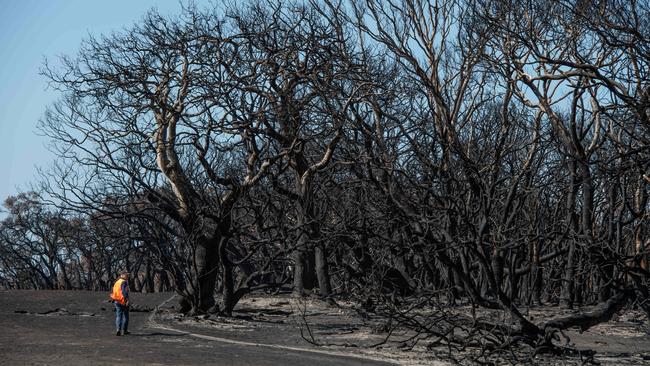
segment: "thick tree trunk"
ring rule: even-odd
[[[308,246],[307,236],[304,232],[300,237],[297,245],[292,254],[292,258],[294,263],[293,280],[293,295],[299,297],[305,295],[305,289],[313,289],[315,284],[314,277],[315,271],[314,267],[313,252]]]
[[[327,258],[327,252],[326,248],[324,244],[320,244],[315,247],[315,268],[321,297],[327,297],[331,296],[331,288]]]
[[[231,236],[230,231],[231,227],[230,216],[224,218],[220,225],[221,237],[219,243],[218,250],[222,271],[222,296],[220,313],[230,317],[235,306],[243,295],[243,294],[240,288],[237,292],[235,289],[234,277],[234,267],[233,263],[229,257],[229,247],[231,244],[230,240]]]
[[[303,296],[305,292],[304,275],[306,263],[305,254],[305,249],[299,247],[294,249],[291,255],[293,262],[293,296],[298,297]]]
[[[303,296],[306,289],[312,289],[318,284],[320,292],[322,296],[329,296],[331,291],[329,275],[327,263],[327,253],[322,243],[313,248],[311,243],[317,241],[319,233],[318,226],[313,209],[311,186],[310,181],[302,182],[298,173],[296,186],[296,190],[299,194],[297,209],[298,220],[297,221],[300,228],[300,232],[295,250],[292,254],[294,266],[293,296]]]
[[[147,258],[146,262],[145,271],[144,284],[144,288],[145,292],[150,293],[154,292],[154,281],[152,269],[151,258]]]
[[[519,265],[519,261],[516,252],[510,251],[508,258],[509,267],[509,271],[510,275],[507,276],[508,282],[508,290],[507,295],[511,302],[517,302],[519,298],[520,292],[520,278],[521,276],[517,274],[516,269]]]
[[[220,312],[224,315],[231,316],[234,308],[238,300],[233,296],[235,295],[234,284],[233,267],[229,260],[223,255],[221,259],[222,265],[222,300]]]
[[[196,245],[194,256],[194,266],[192,286],[190,290],[189,299],[181,304],[181,312],[200,313],[205,313],[211,310],[215,304],[214,294],[217,276],[219,271],[219,258],[217,240],[208,240],[202,237]]]
[[[501,289],[503,280],[504,266],[504,260],[502,252],[495,247],[494,245],[493,250],[491,257],[491,268],[493,273],[496,286],[493,290],[494,293],[498,293]]]

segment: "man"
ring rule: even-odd
[[[129,314],[129,288],[128,286],[129,272],[122,272],[112,288],[111,298],[115,304],[117,336],[129,334],[128,330]]]

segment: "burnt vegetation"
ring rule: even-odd
[[[495,354],[510,357],[512,348],[527,345],[530,354],[568,351],[555,341],[559,332],[575,326],[584,330],[609,319],[621,309],[640,309],[649,314],[648,279],[650,152],[650,7],[646,1],[368,0],[343,2],[325,0],[302,3],[251,2],[244,5],[206,9],[188,6],[176,17],[164,17],[152,11],[128,29],[83,40],[78,54],[44,66],[43,73],[62,98],[48,109],[40,124],[59,159],[44,175],[42,190],[7,198],[0,234],[0,285],[6,288],[49,288],[106,290],[121,267],[132,271],[135,291],[175,291],[182,296],[182,312],[231,314],[238,301],[252,291],[290,289],[295,296],[316,295],[333,304],[337,298],[356,298],[366,311],[378,313],[452,351],[470,346],[483,349],[482,358]],[[537,322],[528,318],[522,308],[557,304],[568,308],[598,305],[575,315]],[[476,315],[487,308],[502,314],[505,322]],[[470,306],[472,314],[454,309]]]

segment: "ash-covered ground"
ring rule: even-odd
[[[115,337],[113,304],[107,301],[108,293],[80,291],[0,291],[0,364],[13,365],[33,364],[98,365],[130,364],[161,365],[373,365],[445,365],[457,361],[470,364],[474,350],[455,351],[431,346],[431,339],[387,323],[386,319],[359,311],[355,303],[340,300],[334,306],[313,298],[294,299],[287,295],[253,295],[245,298],[238,304],[232,318],[215,316],[183,317],[174,310],[177,302],[172,293],[132,294],[131,334],[124,337]],[[627,311],[607,323],[596,326],[584,332],[568,331],[565,338],[573,348],[598,351],[592,361],[607,365],[637,365],[650,364],[650,339],[645,318],[640,312]],[[517,358],[502,361],[548,365],[581,364],[587,359],[578,357],[539,356],[533,359]],[[569,312],[555,307],[542,307],[529,310],[528,315],[535,322]]]

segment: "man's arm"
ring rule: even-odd
[[[129,290],[128,283],[127,281],[123,281],[121,285],[121,291],[125,301],[125,304],[128,305],[129,303]]]

